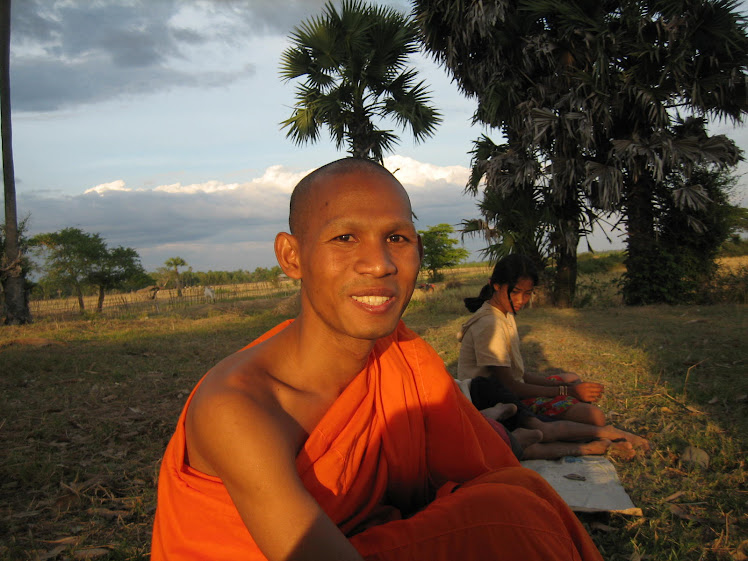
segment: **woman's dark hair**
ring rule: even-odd
[[[469,297],[464,299],[465,306],[471,312],[475,312],[482,306],[484,302],[490,300],[494,293],[493,284],[508,285],[507,290],[507,294],[511,303],[511,293],[519,279],[524,278],[528,278],[532,280],[533,284],[537,285],[539,278],[537,268],[530,258],[519,254],[513,254],[499,260],[496,264],[494,268],[488,284],[483,287],[477,297]]]

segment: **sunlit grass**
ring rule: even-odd
[[[201,305],[165,314],[125,319],[91,317],[69,321],[48,319],[29,326],[0,328],[0,550],[0,560],[40,559],[58,549],[61,557],[89,547],[109,551],[97,559],[147,559],[159,461],[188,392],[213,364],[287,317],[294,315],[298,302],[288,299]],[[582,517],[606,560],[727,560],[737,558],[739,544],[748,537],[746,468],[748,337],[746,305],[623,308],[598,306],[561,310],[536,305],[519,313],[518,320],[527,367],[543,372],[566,368],[607,385],[601,405],[615,424],[651,438],[655,450],[648,456],[616,465],[624,485],[645,517]],[[476,295],[487,276],[487,269],[464,270],[437,285],[434,293],[417,290],[405,316],[406,323],[433,345],[454,373],[459,347],[455,334],[469,315],[462,303],[463,297]],[[704,450],[711,460],[706,470],[684,465],[680,458],[688,445]]]

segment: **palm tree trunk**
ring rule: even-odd
[[[559,252],[556,269],[556,280],[554,297],[554,301],[557,307],[567,308],[572,306],[574,301],[575,296],[577,272],[577,254],[576,247],[572,248],[567,248],[572,252],[563,251]]]
[[[658,300],[653,294],[658,288],[653,286],[652,279],[656,279],[658,275],[657,269],[659,264],[657,245],[654,227],[654,220],[652,196],[653,180],[647,172],[641,174],[636,181],[631,181],[628,186],[625,199],[627,227],[626,273],[622,290],[625,304],[630,305],[639,305],[652,303]]]
[[[177,295],[178,299],[182,297],[182,288],[180,275],[178,270],[176,266],[175,269],[175,280]]]
[[[575,298],[577,274],[577,248],[579,241],[579,205],[575,195],[576,191],[572,186],[566,195],[563,203],[556,211],[558,222],[553,237],[554,251],[556,255],[556,276],[553,295],[554,304],[558,307],[566,308],[572,306]]]
[[[0,263],[0,277],[5,295],[3,309],[6,324],[16,325],[30,323],[32,320],[28,304],[28,299],[25,287],[25,275],[22,267],[18,227],[12,145],[10,86],[10,30],[11,0],[0,0],[0,110],[4,191],[5,209],[4,254]]]

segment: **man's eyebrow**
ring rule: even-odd
[[[367,229],[369,225],[369,220],[365,219],[357,219],[346,216],[342,216],[338,217],[333,217],[323,225],[323,230],[342,228],[354,228],[358,229],[362,228]],[[384,230],[389,230],[399,229],[402,228],[415,229],[415,226],[411,220],[404,219],[400,220],[393,220],[385,224]]]

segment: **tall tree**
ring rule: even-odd
[[[654,227],[657,234],[657,258],[661,266],[654,269],[649,283],[644,288],[644,294],[636,296],[648,301],[655,290],[660,292],[659,300],[673,304],[700,302],[708,302],[711,291],[705,288],[709,287],[717,274],[716,258],[723,243],[729,238],[737,208],[730,204],[729,198],[737,179],[731,169],[721,169],[708,166],[698,166],[687,181],[679,171],[667,177],[664,187],[658,186],[652,194],[656,210]],[[696,183],[698,188],[693,187],[690,183]],[[670,195],[675,192],[675,198]]]
[[[180,275],[179,267],[185,267],[189,264],[182,258],[178,256],[174,257],[170,258],[165,261],[165,266],[172,271],[176,286],[177,296],[181,298],[182,296],[182,279]]]
[[[417,142],[432,135],[441,120],[439,112],[430,105],[430,96],[422,80],[418,83],[416,70],[407,67],[408,57],[419,50],[417,26],[412,20],[389,7],[369,5],[359,0],[343,0],[338,11],[330,1],[325,5],[322,15],[311,18],[295,28],[291,35],[292,46],[283,53],[281,61],[281,76],[286,81],[304,77],[304,81],[297,87],[295,107],[291,116],[280,124],[297,144],[318,141],[321,127],[327,127],[338,149],[345,145],[353,157],[372,159],[381,163],[385,152],[392,151],[399,138],[390,130],[379,127],[375,120],[391,119],[403,128],[409,127]]]
[[[427,48],[446,66],[463,92],[479,100],[475,119],[503,131],[513,152],[496,153],[496,168],[506,168],[507,158],[535,156],[540,164],[530,175],[519,175],[514,184],[486,182],[486,191],[503,190],[533,181],[545,181],[550,190],[543,203],[555,214],[551,238],[557,254],[558,277],[573,280],[576,244],[597,216],[593,208],[606,213],[621,208],[627,216],[629,269],[635,272],[626,282],[638,282],[652,272],[641,263],[649,260],[656,234],[652,225],[653,203],[650,194],[673,169],[683,169],[688,177],[694,165],[730,166],[739,155],[733,143],[724,137],[708,137],[705,128],[691,127],[686,135],[682,126],[690,115],[726,118],[739,121],[746,108],[746,64],[748,52],[744,18],[738,14],[734,0],[622,0],[579,0],[571,3],[552,0],[414,0],[416,16],[422,27]]]
[[[4,293],[3,310],[6,324],[25,324],[31,322],[32,318],[29,310],[22,256],[20,249],[12,144],[10,83],[10,64],[11,0],[0,0],[0,106],[5,220],[3,236],[3,252],[0,258],[0,278]]]

